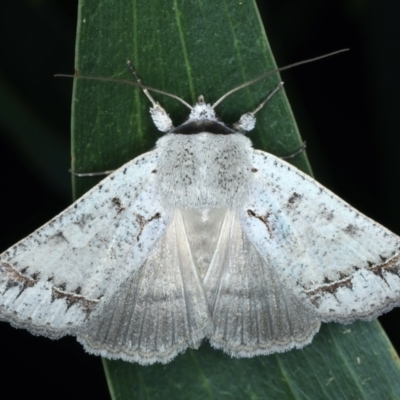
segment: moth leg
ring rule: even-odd
[[[273,96],[282,88],[284,83],[280,82],[274,90],[262,101],[254,111],[247,113],[242,115],[237,123],[233,124],[232,128],[240,132],[246,132],[250,131],[254,128],[256,120],[255,114],[262,109],[267,102],[272,99]]]
[[[70,172],[73,176],[80,177],[92,177],[97,176],[108,175],[114,172],[116,170],[110,170],[97,172],[87,173],[80,173],[76,172],[71,169],[69,169],[68,172]]]
[[[260,111],[269,100],[271,100],[274,95],[283,87],[284,83],[285,82],[280,82],[277,86],[267,97],[251,114],[255,115],[258,111]]]
[[[281,156],[280,159],[284,160],[291,159],[300,154],[304,152],[307,146],[306,145],[306,141],[304,141],[300,147],[296,150],[294,152],[290,153],[289,154],[285,156]]]

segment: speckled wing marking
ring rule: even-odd
[[[370,320],[400,304],[400,241],[399,237],[359,212],[311,178],[284,161],[270,154],[255,149],[252,155],[254,179],[250,191],[251,195],[241,211],[241,218],[247,237],[267,262],[274,266],[279,277],[293,293],[306,299],[305,305],[313,305],[315,312],[323,322],[333,321],[349,323],[357,319]]]
[[[0,319],[10,322],[13,326],[25,328],[34,333],[54,338],[77,333],[82,325],[87,322],[94,310],[101,309],[115,290],[126,277],[132,275],[138,267],[142,265],[153,245],[164,232],[168,217],[157,200],[157,194],[153,170],[157,166],[158,154],[156,149],[129,162],[105,179],[71,206],[39,229],[0,255]]]

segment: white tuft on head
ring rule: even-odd
[[[217,118],[214,110],[210,104],[206,104],[203,96],[199,96],[198,101],[191,111],[188,119],[189,121],[202,120],[217,120]]]

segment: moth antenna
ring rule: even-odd
[[[286,66],[272,70],[255,78],[236,87],[232,89],[226,93],[212,105],[213,109],[229,96],[235,92],[255,83],[265,78],[278,72],[292,68],[301,65],[309,63],[325,58],[344,52],[349,51],[349,49],[342,49],[337,51],[313,58],[290,64]]]
[[[142,89],[144,93],[148,98],[154,107],[158,105],[158,104],[153,98],[149,92],[149,90],[153,90],[152,89],[145,87],[142,83],[142,81],[137,74],[137,73],[131,61],[127,59],[127,64],[130,70],[138,83]],[[193,107],[191,106],[182,99],[175,95],[167,93],[168,92],[163,92],[163,94],[168,95],[178,100],[188,107],[189,109],[193,109]]]
[[[141,85],[143,83],[137,74],[137,73],[131,61],[129,60],[127,60],[127,65],[135,79],[136,79],[137,83]],[[142,88],[143,91],[146,96],[150,101],[152,103],[153,107],[157,106],[158,103],[155,101],[147,89]]]
[[[139,87],[143,90],[154,106],[157,103],[150,99],[151,96],[149,95],[148,91],[150,91],[164,95],[173,98],[181,103],[191,110],[194,108],[185,101],[179,97],[175,95],[165,91],[144,85],[139,82],[133,82],[129,80],[103,77],[93,77],[81,75],[76,71],[74,75],[68,74],[55,74],[54,77],[63,77],[72,78],[76,79],[77,78],[81,79],[103,81],[108,82],[122,83]],[[147,90],[147,95],[146,93]]]

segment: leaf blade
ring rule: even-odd
[[[95,3],[81,0],[79,20],[77,69],[84,75],[130,79],[125,63],[130,54],[145,84],[174,93],[193,104],[199,94],[205,94],[208,101],[213,102],[229,89],[276,67],[254,2],[250,0],[235,3],[230,1],[174,1],[166,5],[164,1],[121,0],[110,3],[102,0]],[[352,324],[350,329],[351,335],[345,332],[350,328],[334,324],[325,325],[309,347],[283,354],[249,359],[233,359],[205,344],[198,350],[189,350],[167,365],[140,366],[119,361],[103,360],[113,399],[140,398],[210,398],[286,398],[301,399],[323,395],[327,398],[376,398],[377,390],[381,397],[400,397],[399,362],[392,359],[393,351],[377,322]],[[74,171],[90,172],[115,168],[153,146],[158,136],[149,117],[147,100],[139,90],[117,84],[76,80],[74,95]],[[280,93],[259,113],[256,131],[250,135],[254,145],[278,155],[288,154],[300,147],[301,141],[291,110],[284,93]],[[217,110],[227,123],[234,122],[243,113],[253,109],[280,82],[278,74],[266,82],[255,85],[232,95]],[[176,123],[182,122],[182,115],[188,114],[183,106],[173,100],[155,95]],[[98,180],[75,180],[75,193],[79,195]],[[306,156],[302,154],[294,160],[294,164],[307,172],[311,172]],[[367,367],[376,360],[375,352],[379,357],[379,369]]]

